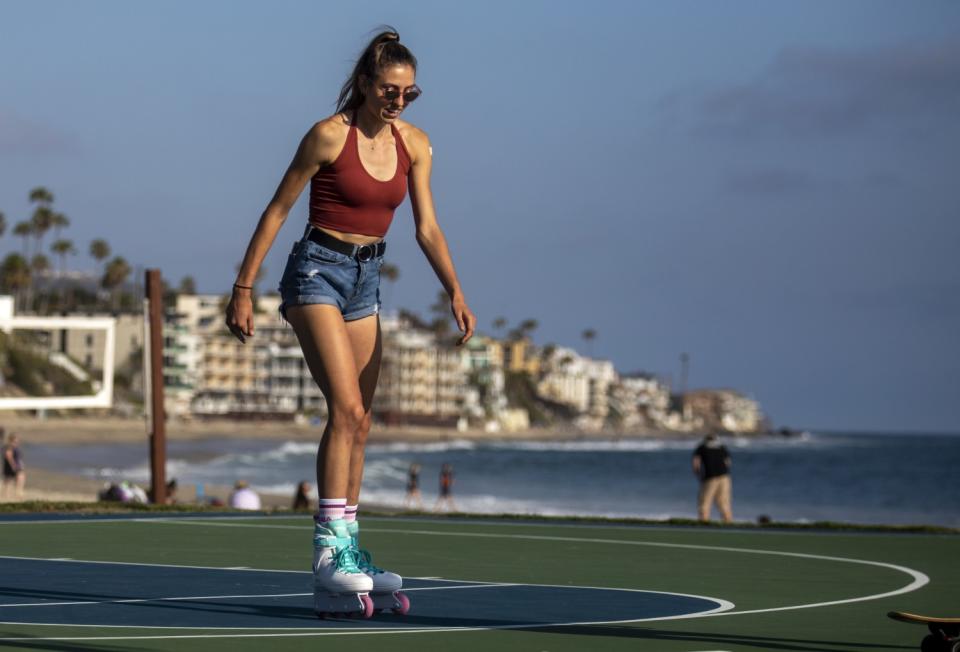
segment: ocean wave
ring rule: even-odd
[[[693,514],[680,514],[655,511],[620,511],[610,510],[602,512],[594,512],[571,506],[554,505],[528,500],[503,498],[498,496],[480,494],[454,496],[454,504],[458,511],[481,514],[511,514],[537,516],[561,516],[574,517],[593,516],[607,518],[640,518],[660,520],[675,517],[693,517]],[[397,508],[407,507],[405,490],[374,489],[370,490],[364,489],[361,498],[361,504],[368,503]],[[429,510],[437,507],[435,495],[423,495],[423,508]]]
[[[696,444],[689,440],[643,439],[609,439],[607,440],[578,440],[562,441],[558,440],[538,441],[491,442],[485,446],[498,450],[536,451],[545,452],[657,452],[667,450],[685,450],[692,449]]]
[[[475,450],[479,445],[474,441],[463,439],[455,439],[446,441],[417,443],[411,442],[398,442],[382,444],[369,444],[366,448],[367,452],[378,453],[404,453],[411,452],[424,453],[441,452],[463,450]]]

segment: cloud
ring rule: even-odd
[[[831,137],[862,131],[881,134],[902,133],[929,138],[960,135],[956,119],[960,109],[960,39],[929,44],[894,46],[857,51],[847,51],[800,48],[784,50],[753,80],[704,91],[675,92],[661,99],[660,108],[689,119],[696,133],[737,137]]]
[[[80,149],[79,141],[75,136],[57,128],[23,116],[8,109],[0,109],[0,155],[9,154],[23,155],[28,154],[57,155],[77,153]]]

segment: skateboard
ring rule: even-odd
[[[922,652],[960,652],[960,618],[941,618],[917,615],[904,612],[891,611],[887,615],[892,619],[915,624],[926,624],[930,632],[923,640],[920,648]]]

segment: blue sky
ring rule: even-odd
[[[134,266],[160,268],[173,283],[189,273],[204,292],[225,292],[255,224],[308,126],[331,113],[338,88],[373,28],[392,23],[422,63],[417,79],[425,94],[404,116],[430,134],[435,154],[433,185],[438,214],[471,306],[488,332],[495,317],[539,320],[535,340],[585,348],[579,333],[595,328],[594,356],[610,358],[621,372],[642,370],[678,378],[681,351],[691,355],[690,387],[733,387],[757,398],[777,424],[826,429],[956,431],[960,378],[960,215],[960,121],[960,4],[953,2],[756,2],[447,3],[443,2],[0,2],[0,208],[11,224],[29,216],[28,190],[40,184],[51,188],[82,254],[70,262],[74,268],[93,268],[85,254],[90,238],[103,237]],[[402,271],[386,306],[426,310],[440,286],[415,244],[408,203],[394,218],[388,256]],[[303,200],[294,208],[266,262],[268,287],[273,287],[307,216]],[[9,233],[0,240],[0,252],[20,248]]]

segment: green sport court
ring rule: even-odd
[[[781,650],[808,651],[917,650],[926,630],[886,619],[890,609],[953,616],[960,597],[960,539],[954,534],[692,527],[522,520],[362,517],[362,545],[374,551],[377,564],[401,573],[413,607],[405,617],[386,612],[369,619],[317,619],[312,612],[310,563],[312,530],[309,516],[150,513],[109,515],[5,514],[0,520],[0,645],[7,649],[58,650],[295,650],[351,646],[390,651],[457,650],[636,650],[698,652]]]

